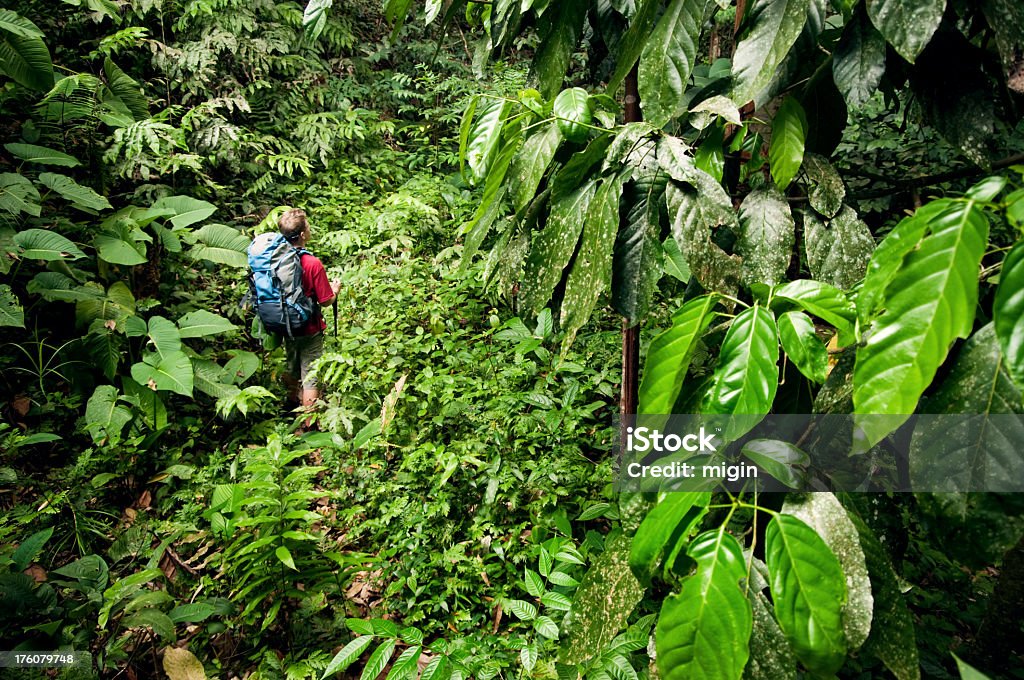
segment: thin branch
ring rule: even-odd
[[[853,198],[872,198],[891,195],[910,188],[922,188],[936,185],[959,179],[969,178],[1024,162],[1024,153],[1019,153],[993,162],[989,170],[978,167],[968,167],[925,176],[892,181],[890,186],[886,188],[871,190],[856,194]],[[861,170],[849,172],[851,174],[867,178],[890,182],[890,178]]]

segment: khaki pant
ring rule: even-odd
[[[286,368],[291,377],[297,381],[303,390],[314,390],[318,389],[317,381],[311,376],[313,363],[322,356],[324,344],[324,335],[321,331],[314,335],[289,338],[285,337]]]

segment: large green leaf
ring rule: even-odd
[[[135,239],[128,233],[103,232],[94,237],[93,244],[100,258],[108,263],[127,266],[135,266],[147,262],[146,247],[145,243]]]
[[[129,110],[136,121],[146,120],[149,116],[149,101],[139,83],[122,71],[108,56],[103,65],[108,87],[113,95]]]
[[[37,179],[40,183],[59,194],[65,199],[71,202],[73,207],[87,211],[94,211],[108,209],[112,207],[106,198],[98,194],[91,188],[83,186],[66,176],[53,173],[41,173]]]
[[[843,204],[846,192],[843,182],[835,168],[824,158],[816,154],[807,153],[804,158],[803,168],[809,182],[808,199],[812,208],[826,217],[831,218],[839,211]]]
[[[189,338],[204,337],[234,330],[238,328],[225,318],[219,315],[206,310],[198,310],[187,313],[177,321],[180,338]]]
[[[754,439],[744,442],[741,452],[748,459],[787,487],[795,489],[800,487],[803,482],[801,472],[793,467],[800,466],[806,466],[810,464],[810,457],[803,451],[790,443],[778,440],[764,439]]]
[[[6,284],[0,284],[0,327],[4,326],[24,328],[24,312],[18,299],[13,292],[10,286]]]
[[[916,248],[927,232],[932,218],[950,207],[951,202],[947,200],[936,200],[917,210],[914,215],[905,218],[898,223],[875,248],[868,265],[863,284],[857,298],[857,313],[862,325],[867,323],[881,307],[887,289],[907,254]]]
[[[608,82],[607,91],[612,92],[616,90],[641,55],[658,18],[658,11],[661,4],[660,0],[638,0],[635,13],[630,19],[629,26],[622,37],[615,70]]]
[[[238,268],[244,268],[248,267],[247,250],[250,242],[248,238],[235,228],[220,224],[207,224],[194,233],[197,243],[190,249],[189,254],[193,259],[201,259]]]
[[[550,212],[544,229],[533,239],[523,278],[520,301],[523,309],[536,313],[548,302],[555,287],[561,279],[565,268],[575,251],[588,209],[596,190],[596,181],[588,181],[573,193],[561,199],[552,201]]]
[[[787,97],[779,108],[773,120],[769,154],[771,174],[779,191],[784,191],[800,169],[803,160],[808,127],[806,116],[802,107],[795,97]]]
[[[767,573],[766,567],[757,558],[751,557],[754,565],[751,571],[751,582],[755,585],[747,590],[747,597],[751,604],[753,623],[749,645],[751,653],[743,676],[744,680],[797,680],[797,660],[789,643],[774,617],[768,601],[763,592],[767,585],[765,578],[760,572]]]
[[[928,43],[940,24],[947,0],[865,0],[868,14],[873,24],[899,54],[912,64]]]
[[[670,0],[669,4],[651,33],[642,38],[644,44],[638,71],[638,87],[645,120],[657,127],[662,127],[683,109],[683,92],[687,87],[695,61],[700,33],[708,0]]]
[[[737,680],[741,677],[749,655],[748,641],[752,630],[752,613],[750,604],[739,586],[739,580],[746,578],[746,568],[739,543],[723,528],[697,537],[690,546],[689,554],[698,564],[697,573],[685,580],[680,591],[664,600],[655,635],[659,676],[665,680]]]
[[[509,105],[504,99],[481,99],[475,106],[475,113],[468,128],[464,153],[465,162],[469,169],[469,178],[474,184],[486,179],[491,162],[495,156],[501,140],[501,132],[509,112]]]
[[[540,32],[540,42],[535,54],[531,69],[539,81],[539,90],[545,98],[552,99],[562,88],[562,84],[569,67],[572,54],[579,40],[587,10],[589,4],[582,2],[557,2],[551,4],[544,16]]]
[[[765,536],[765,550],[774,609],[779,624],[800,660],[813,672],[827,675],[835,673],[845,661],[846,647],[842,622],[842,612],[847,600],[845,578],[839,562],[828,546],[812,528],[796,517],[779,513],[769,522]]]
[[[187,196],[170,196],[158,200],[152,205],[152,210],[173,212],[170,220],[175,227],[183,228],[202,221],[210,217],[218,209],[213,204]]]
[[[396,642],[395,638],[386,639],[376,648],[367,661],[360,676],[360,680],[374,680],[383,672],[394,653]]]
[[[303,12],[302,25],[306,38],[311,41],[315,41],[320,35],[326,26],[328,13],[333,4],[333,0],[309,0]]]
[[[126,397],[136,404],[139,412],[149,427],[155,430],[161,430],[168,425],[168,415],[166,407],[157,392],[141,385],[130,377],[122,376],[122,385]]]
[[[79,160],[65,153],[41,146],[23,143],[8,143],[3,146],[10,153],[18,158],[28,162],[44,165],[51,165],[67,167],[75,167],[81,164]]]
[[[85,415],[86,427],[95,442],[119,438],[125,426],[131,421],[132,415],[129,409],[118,403],[118,390],[112,385],[101,385],[96,388],[87,403]]]
[[[1007,369],[1020,388],[1024,389],[1024,241],[1019,241],[1004,259],[993,306],[993,314],[996,334],[1004,357]]]
[[[615,241],[611,285],[613,309],[632,323],[639,323],[646,315],[659,279],[662,274],[662,258],[663,250],[660,238],[661,229],[660,214],[662,209],[666,175],[656,169],[652,171],[636,170],[634,182],[626,186],[623,195],[623,202],[629,207],[624,210],[625,222],[620,228]]]
[[[86,255],[67,238],[53,231],[35,228],[18,232],[14,237],[15,243],[24,250],[20,255],[26,259],[35,259],[48,261],[71,260],[82,258]]]
[[[759,306],[746,309],[736,316],[722,343],[718,365],[713,375],[711,386],[705,395],[701,407],[701,412],[712,414],[763,415],[768,413],[774,400],[778,385],[779,371],[778,367],[779,349],[775,319],[771,311]]]
[[[845,578],[848,598],[842,610],[842,627],[850,650],[857,650],[867,639],[872,627],[874,604],[870,579],[857,528],[846,510],[836,497],[831,492],[814,492],[806,494],[789,496],[782,509],[783,513],[797,517],[813,528],[825,542],[839,561]]]
[[[974,334],[964,345],[952,369],[937,391],[921,404],[921,410],[926,413],[974,415],[935,421],[923,417],[915,428],[910,447],[910,482],[919,488],[952,491],[998,490],[1008,487],[1014,489],[1020,486],[1016,471],[1020,460],[1020,442],[1024,440],[1024,426],[1021,419],[1004,415],[1023,413],[1022,392],[1011,378],[999,346],[993,324],[988,324]]]
[[[817,383],[824,383],[828,369],[828,354],[825,345],[817,335],[812,321],[803,312],[793,311],[781,315],[778,320],[778,325],[780,340],[787,357],[805,377]]]
[[[373,635],[360,635],[352,640],[346,645],[334,656],[321,676],[321,680],[323,680],[345,670],[361,656],[364,651],[370,646],[375,639]]]
[[[855,108],[861,106],[875,93],[885,71],[885,60],[886,46],[885,39],[874,27],[863,9],[859,6],[845,28],[833,54],[833,76],[835,84],[850,107]]]
[[[575,142],[583,142],[589,134],[586,126],[592,122],[592,115],[588,93],[582,88],[576,87],[561,91],[552,103],[552,112],[556,119],[558,128],[566,139]]]
[[[842,291],[830,285],[809,279],[799,279],[776,288],[774,292],[772,306],[776,306],[780,303],[792,303],[814,316],[818,317],[837,328],[842,333],[851,333],[856,314],[855,306]]]
[[[1016,0],[990,0],[981,4],[988,24],[994,34],[996,45],[1002,58],[1008,88],[1019,93],[1024,92],[1024,73],[1021,69],[1024,49],[1024,7]]]
[[[623,627],[636,606],[643,597],[645,590],[629,569],[630,538],[620,534],[616,539],[609,541],[604,552],[597,558],[582,579],[563,627],[565,634],[559,650],[559,662],[569,664],[578,664],[600,653]]]
[[[133,365],[131,369],[131,376],[136,382],[155,390],[167,390],[186,396],[192,396],[194,381],[193,368],[189,357],[183,352],[179,350],[168,352],[162,355],[154,352],[145,356],[143,361]]]
[[[670,551],[674,546],[670,545],[670,540],[675,536],[677,541],[685,542],[697,521],[704,515],[711,496],[708,492],[679,492],[667,492],[644,518],[633,538],[629,560],[629,566],[635,576],[644,583],[649,584],[651,577],[664,553]]]
[[[153,316],[148,321],[148,327],[147,336],[156,351],[162,357],[181,351],[181,334],[177,326],[169,320],[160,316]]]
[[[38,217],[41,211],[40,196],[37,189],[29,179],[18,173],[0,173],[0,208],[14,216],[18,216],[21,212]]]
[[[666,189],[666,202],[668,206],[672,235],[687,261],[692,274],[705,289],[726,294],[734,294],[739,285],[741,262],[740,257],[727,255],[712,239],[712,228],[720,224],[730,224],[736,220],[724,191],[715,180],[702,171],[694,169],[694,173],[699,173],[707,178],[707,183],[697,187],[683,185],[676,182],[670,182]],[[725,205],[719,201],[719,191],[725,198]]]
[[[571,344],[577,332],[586,323],[597,303],[599,296],[610,286],[611,278],[613,249],[619,224],[619,206],[623,185],[628,173],[627,171],[602,180],[587,211],[580,249],[575,259],[566,284],[565,294],[561,310],[561,320],[565,334],[564,346]]]
[[[768,86],[780,65],[803,30],[810,8],[810,0],[762,0],[753,4],[745,21],[746,28],[737,46],[733,60],[734,88],[732,98],[739,106],[752,99]]]
[[[44,92],[48,91],[54,86],[54,76],[52,62],[49,52],[43,39],[44,35],[33,22],[11,10],[0,8],[0,75],[6,75],[16,82],[31,89]]]
[[[80,326],[87,325],[97,319],[113,321],[119,329],[123,329],[127,319],[135,316],[135,299],[131,291],[125,283],[117,281],[105,291],[97,284],[93,282],[88,282],[74,291],[67,291],[74,294],[65,299],[76,301],[76,323]]]
[[[878,657],[899,680],[920,680],[920,672],[914,620],[904,600],[902,587],[885,547],[860,517],[850,512],[849,517],[856,527],[871,583],[873,601],[872,630],[864,646],[864,653]]]
[[[82,340],[84,346],[94,367],[99,368],[108,380],[113,380],[124,351],[124,343],[122,335],[106,326],[107,321],[97,320],[90,326],[89,333]]]
[[[902,416],[895,419],[865,421],[868,443],[875,443],[913,412],[922,393],[931,383],[939,366],[944,362],[953,340],[968,337],[972,328],[978,296],[978,270],[987,242],[989,225],[986,216],[973,201],[957,201],[929,221],[930,232],[904,260],[885,292],[882,313],[875,322],[866,344],[858,349],[854,374],[854,413]]]
[[[542,179],[553,158],[562,138],[558,125],[553,120],[543,125],[525,140],[512,162],[511,177],[514,181],[511,191],[513,207],[516,211],[522,210],[534,197]]]
[[[825,223],[809,211],[804,214],[804,239],[807,261],[812,277],[845,290],[850,289],[865,276],[875,243],[870,230],[851,207],[844,205],[835,217]]]
[[[712,294],[699,297],[685,303],[672,317],[672,326],[652,340],[645,362],[639,391],[638,414],[671,414],[690,364],[690,360],[701,336],[716,315],[712,310],[717,302],[717,296]]]
[[[741,230],[736,250],[743,258],[741,273],[744,284],[763,283],[769,285],[774,285],[784,279],[790,262],[795,236],[795,224],[789,205],[783,196],[774,190],[754,190],[744,200],[740,209],[739,218]]]

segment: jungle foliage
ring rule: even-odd
[[[1024,677],[1019,626],[1024,507],[1014,494],[886,494],[887,484],[926,461],[955,473],[968,448],[935,462],[936,447],[903,425],[912,413],[1021,414],[1024,383],[1024,10],[1008,0],[860,0],[699,0],[282,2],[271,0],[24,0],[0,11],[0,329],[5,411],[0,427],[0,647],[77,650],[89,659],[59,677],[300,678],[610,678],[984,677]],[[639,414],[851,413],[865,418],[864,451],[880,469],[873,494],[676,492],[614,493],[612,483],[620,360],[619,316],[644,329]],[[301,416],[280,411],[282,357],[243,308],[245,250],[253,234],[272,229],[285,204],[306,208],[314,225],[313,249],[343,282],[337,327],[316,370],[325,390],[316,434],[293,435]],[[763,439],[743,451],[785,484],[803,473],[799,449]],[[892,460],[890,441],[909,437],[910,459]]]

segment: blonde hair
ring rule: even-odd
[[[290,209],[282,214],[278,221],[279,229],[288,241],[294,241],[306,230],[307,224],[306,213],[300,209]]]

